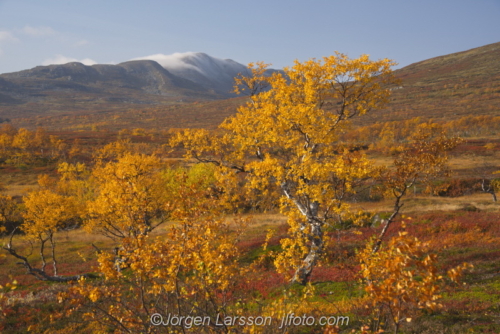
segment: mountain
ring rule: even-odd
[[[167,55],[159,54],[137,59],[147,59],[156,61],[171,73],[180,77],[187,79],[200,85],[208,90],[224,96],[235,96],[231,94],[234,82],[232,79],[240,73],[249,74],[247,67],[230,59],[221,59],[210,56],[204,53],[196,52],[188,52],[186,53],[176,53],[172,55]]]
[[[244,98],[228,99],[233,76],[246,70],[244,66],[231,60],[218,59],[202,53],[184,53],[166,56],[156,55],[115,65],[99,65],[87,66],[77,63],[61,65],[40,66],[29,70],[0,75],[0,122],[9,117],[14,125],[32,128],[40,125],[52,130],[82,128],[95,124],[112,130],[131,127],[177,128],[186,127],[215,127],[226,117],[234,113]],[[391,101],[385,109],[375,111],[356,119],[356,123],[364,125],[379,122],[407,119],[418,116],[425,119],[448,120],[470,115],[500,115],[500,42],[469,50],[424,60],[395,71],[395,75],[401,79],[401,84],[392,88]]]
[[[0,116],[14,117],[35,115],[64,111],[113,110],[148,105],[167,105],[181,101],[186,102],[201,100],[209,100],[222,99],[235,96],[232,92],[233,78],[240,73],[247,73],[247,67],[229,59],[224,60],[212,57],[203,53],[188,53],[184,54],[175,54],[175,62],[162,60],[164,67],[156,61],[145,59],[129,61],[115,65],[96,65],[88,66],[75,62],[60,65],[38,66],[31,69],[0,75]],[[9,107],[6,111],[4,107]]]
[[[190,96],[204,98],[219,98],[200,85],[171,73],[156,62],[149,60],[139,60],[126,62],[116,65],[97,65],[87,66],[76,62],[59,65],[39,66],[28,70],[0,75],[0,89],[5,99],[0,99],[0,103],[9,103],[8,97],[15,100],[19,103],[39,101],[45,97],[49,98],[55,92],[70,92],[74,94],[84,93],[99,97],[115,99],[122,97],[126,99],[131,96],[148,94],[173,97],[184,96]],[[147,97],[138,98],[148,104]]]

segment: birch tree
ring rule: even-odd
[[[249,77],[240,76],[236,78],[236,92],[250,94],[249,101],[238,109],[237,114],[225,120],[215,134],[204,130],[186,130],[173,139],[172,145],[182,144],[186,150],[186,157],[216,164],[219,168],[218,176],[222,184],[231,185],[237,174],[243,173],[246,179],[246,189],[266,193],[276,190],[280,197],[281,211],[289,216],[290,238],[282,240],[284,251],[276,260],[278,270],[285,273],[293,269],[292,281],[304,284],[308,281],[314,267],[320,258],[325,246],[324,229],[326,225],[340,218],[347,218],[350,210],[345,198],[353,192],[357,182],[373,175],[377,171],[363,154],[340,144],[338,138],[352,118],[382,107],[388,102],[390,92],[388,86],[395,81],[390,67],[395,63],[387,59],[373,61],[366,55],[351,60],[345,55],[337,53],[319,60],[313,59],[303,62],[296,61],[293,66],[266,76],[266,65],[262,63],[248,65],[253,75]]]

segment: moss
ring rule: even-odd
[[[358,283],[340,282],[322,282],[314,284],[316,292],[313,298],[314,301],[337,301],[349,299],[363,296],[365,293],[362,286]]]
[[[265,254],[269,254],[272,252],[281,252],[282,250],[281,245],[268,245],[266,250],[264,250],[262,246],[252,249],[240,257],[240,263],[248,263],[246,264],[252,263]]]
[[[475,289],[470,291],[466,291],[456,292],[448,296],[449,299],[456,300],[467,300],[474,299],[478,300],[482,302],[500,302],[500,295],[490,294],[480,288],[481,289]]]
[[[474,286],[467,290],[459,291],[454,292],[443,295],[443,300],[453,300],[460,301],[467,300],[471,301],[476,300],[485,303],[500,304],[500,281],[482,285]]]
[[[420,220],[415,220],[413,223],[413,225],[428,225],[432,223],[432,220],[430,219],[424,219]]]

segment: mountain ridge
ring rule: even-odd
[[[100,64],[88,66],[78,62],[74,62],[58,65],[38,66],[34,68],[17,72],[0,75],[0,87],[4,88],[10,83],[10,87],[24,87],[29,100],[29,94],[34,91],[50,91],[59,88],[82,90],[99,93],[104,85],[108,88],[125,88],[143,90],[147,93],[159,95],[178,95],[184,89],[206,93],[206,89],[195,83],[175,75],[171,73],[156,62],[149,60],[135,60],[113,65]]]
[[[232,96],[219,93],[212,86],[217,80],[210,81],[196,66],[209,63],[208,55],[200,53],[179,54],[171,59],[163,58],[164,63],[152,60],[133,60],[115,65],[98,65],[88,66],[72,63],[61,65],[42,66],[18,72],[0,75],[0,118],[11,118],[16,125],[29,127],[40,126],[54,128],[64,126],[56,117],[86,114],[96,122],[112,129],[134,125],[145,127],[180,127],[201,126],[214,127],[226,117],[234,113],[243,100],[226,99]],[[395,75],[401,79],[401,85],[393,90],[390,103],[386,108],[366,115],[355,121],[360,124],[406,119],[416,117],[439,119],[449,119],[471,115],[500,114],[500,42],[464,51],[423,60],[394,71]],[[225,63],[233,72],[244,67],[234,61],[215,59],[210,68],[221,71]],[[113,117],[118,111],[125,120],[121,123]],[[152,116],[146,120],[143,116],[148,114],[150,109]],[[30,81],[30,75],[38,77]],[[141,110],[142,116],[135,115]]]
[[[194,82],[213,92],[229,97],[234,95],[229,93],[233,90],[233,78],[240,73],[245,74],[249,74],[247,67],[231,59],[222,59],[210,56],[202,52],[188,52],[184,53],[177,53],[170,55],[159,54],[135,59],[148,59],[156,61],[164,68],[173,74]]]
[[[106,64],[85,65],[77,62],[55,65],[39,66],[29,69],[0,75],[0,107],[27,106],[35,103],[39,108],[28,110],[27,114],[32,116],[50,112],[55,112],[74,109],[75,104],[80,110],[107,109],[118,109],[120,104],[133,105],[166,105],[182,101],[209,100],[223,99],[236,96],[232,91],[234,77],[240,73],[247,73],[247,67],[229,59],[219,59],[203,53],[185,53],[176,59],[184,66],[163,66],[155,60],[147,59],[135,59],[114,65]],[[16,117],[17,112],[1,111],[9,117]]]

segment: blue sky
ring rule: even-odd
[[[229,58],[244,64],[261,60],[278,68],[292,64],[295,59],[304,60],[314,57],[319,58],[339,51],[353,57],[368,53],[373,59],[386,58],[393,59],[403,66],[432,57],[465,50],[500,41],[500,0],[422,0],[418,1],[400,0],[301,0],[257,0],[249,1],[227,0],[182,0],[176,1],[160,0],[84,0],[0,0],[0,73],[18,71],[39,65],[77,60],[86,63],[117,63],[154,54],[169,54],[188,51],[203,52],[218,58]]]

